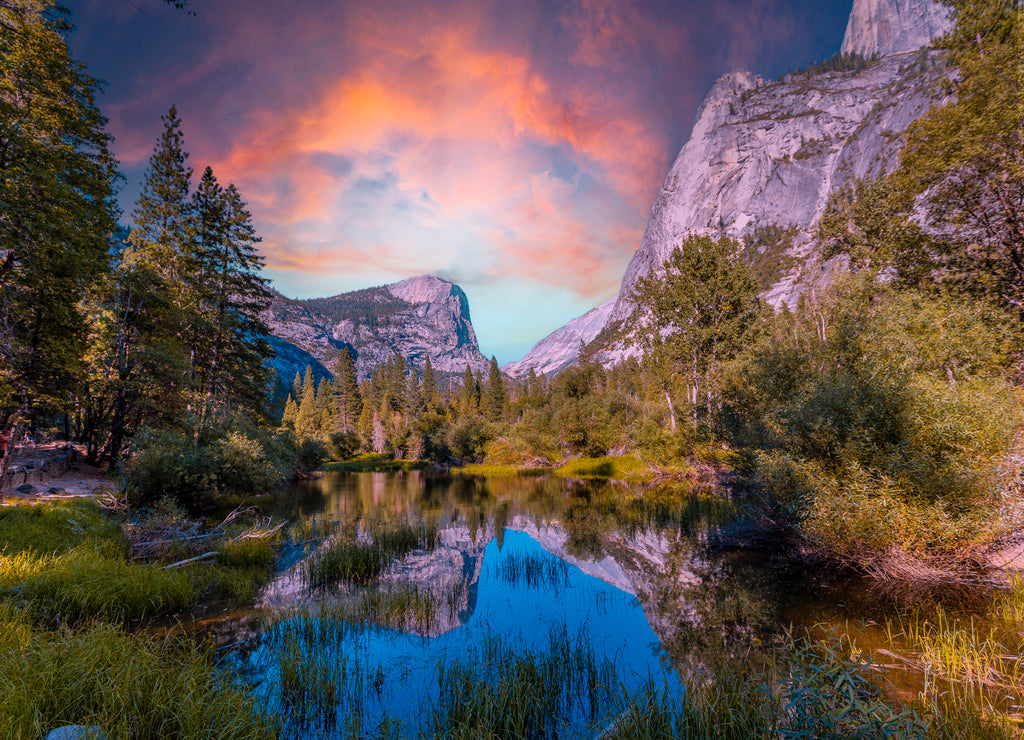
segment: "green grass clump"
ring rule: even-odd
[[[524,477],[541,476],[551,472],[549,468],[528,468],[507,464],[474,464],[451,468],[449,472],[453,474],[492,477]]]
[[[59,621],[74,623],[91,618],[118,621],[149,616],[185,606],[196,596],[189,573],[183,570],[162,570],[156,565],[131,563],[101,544],[88,542],[57,556],[25,553],[10,556],[0,555],[0,588],[6,591],[7,595],[27,604],[31,612],[40,622],[53,624]]]
[[[432,527],[415,527],[404,525],[398,527],[380,530],[374,533],[371,542],[356,542],[340,539],[327,544],[304,561],[301,571],[306,584],[313,588],[323,588],[337,583],[364,584],[376,579],[394,559],[403,557],[416,548],[432,550],[436,546],[437,530]]]
[[[632,455],[610,456],[594,458],[579,458],[571,460],[554,471],[557,475],[565,477],[582,478],[604,478],[637,481],[651,477],[651,472],[647,465]]]
[[[430,465],[429,461],[409,460],[397,460],[393,457],[384,453],[365,453],[356,456],[349,460],[327,464],[321,469],[331,472],[393,472],[429,469]]]
[[[76,630],[63,629],[53,632],[33,627],[27,617],[8,605],[0,604],[0,694],[4,710],[0,712],[0,738],[39,738],[55,727],[71,724],[99,726],[109,738],[176,738],[240,740],[277,737],[276,722],[267,718],[255,701],[214,670],[212,652],[189,641],[128,634],[113,625],[95,625]]]
[[[568,564],[563,560],[548,554],[532,553],[506,553],[496,567],[498,577],[511,586],[520,584],[535,588],[544,587],[557,590],[570,586],[570,572]]]
[[[465,659],[439,665],[437,679],[441,692],[437,706],[431,708],[424,737],[433,738],[528,738],[561,737],[568,723],[574,720],[592,721],[599,717],[618,692],[613,663],[597,659],[586,635],[569,636],[564,628],[552,632],[548,650],[536,653],[520,653],[518,647],[498,638],[487,640],[484,646]]]
[[[43,505],[29,504],[14,506],[0,507],[0,552],[8,556],[17,553],[54,554],[64,553],[78,546],[83,540],[94,539],[124,544],[124,539],[118,523],[106,515],[104,511],[91,500],[79,499],[54,502]]]

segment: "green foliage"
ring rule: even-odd
[[[191,509],[207,508],[232,498],[270,493],[282,485],[296,464],[309,463],[308,458],[315,458],[314,468],[327,456],[322,444],[306,446],[303,442],[293,444],[288,435],[276,435],[254,426],[247,427],[236,417],[227,425],[212,428],[202,444],[191,435],[171,430],[146,431],[136,442],[135,454],[127,477],[128,491],[134,503],[143,504],[167,497]]]
[[[919,196],[927,211],[928,225],[945,238],[945,256],[949,271],[963,289],[970,289],[1001,305],[1020,307],[1024,295],[1024,232],[1021,215],[1024,198],[1024,64],[1020,53],[1024,45],[1024,15],[1017,0],[952,0],[955,29],[940,41],[958,72],[951,82],[953,101],[935,107],[909,128],[897,178],[910,197]]]
[[[609,456],[597,458],[579,458],[571,460],[554,471],[558,475],[579,478],[602,478],[624,480],[641,480],[650,476],[651,472],[649,467],[636,457],[628,455],[626,456]]]
[[[50,729],[67,724],[99,725],[109,737],[176,738],[239,740],[277,737],[276,722],[262,718],[256,701],[215,670],[213,652],[186,640],[129,634],[116,627],[100,624],[76,630],[63,629],[53,632],[32,627],[23,615],[0,603],[0,691],[4,698],[4,710],[0,715],[0,736],[16,738],[38,737]]]
[[[39,408],[69,410],[86,343],[87,325],[78,301],[109,270],[109,252],[118,212],[113,196],[118,175],[109,147],[111,138],[95,101],[100,85],[70,53],[63,31],[67,30],[61,12],[28,0],[14,0],[0,6],[0,286],[0,426],[4,426],[13,413],[25,420]]]
[[[306,299],[295,302],[310,308],[336,324],[346,321],[352,322],[357,331],[360,326],[375,327],[386,324],[390,317],[409,308],[409,304],[393,295],[384,287],[374,287],[328,298]]]
[[[692,235],[675,249],[658,271],[637,281],[633,297],[641,311],[647,312],[649,319],[639,321],[635,331],[642,345],[663,368],[665,392],[669,396],[668,382],[678,376],[685,378],[692,420],[696,425],[702,411],[712,415],[718,403],[721,364],[734,355],[744,344],[760,313],[756,287],[747,268],[740,259],[739,244],[725,236],[717,240],[705,236]]]
[[[860,567],[881,571],[901,555],[941,565],[954,565],[994,538],[1000,525],[996,512],[1003,482],[1000,465],[1023,418],[1020,392],[1005,379],[1009,345],[1005,315],[988,307],[911,291],[881,291],[871,279],[852,279],[792,316],[779,316],[773,329],[732,369],[726,414],[738,444],[762,450],[754,456],[757,481],[790,515],[802,534],[821,550]]]
[[[744,240],[743,258],[750,268],[751,276],[761,291],[766,291],[787,273],[795,263],[794,259],[786,254],[798,232],[798,228],[794,226],[783,227],[773,224],[757,225]]]
[[[868,59],[855,52],[837,52],[833,56],[818,62],[814,62],[804,67],[788,71],[784,77],[788,81],[796,77],[811,77],[833,72],[856,72],[867,68],[875,58]]]

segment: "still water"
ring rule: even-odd
[[[284,548],[281,571],[257,599],[259,632],[228,652],[226,661],[283,720],[286,734],[295,737],[436,733],[450,718],[489,701],[514,701],[528,681],[545,683],[540,695],[554,697],[544,707],[501,708],[504,713],[543,711],[549,737],[594,737],[613,720],[619,701],[647,686],[681,697],[688,679],[722,660],[755,652],[784,626],[860,624],[866,630],[883,618],[884,600],[859,581],[834,582],[774,560],[769,551],[741,547],[743,519],[735,503],[718,493],[679,485],[643,490],[614,482],[539,478],[451,478],[417,473],[334,473],[299,485],[264,509],[290,522],[290,544]],[[312,578],[310,574],[338,552],[366,548],[397,529],[420,534],[369,576]]]

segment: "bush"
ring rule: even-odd
[[[273,491],[285,482],[293,466],[293,460],[317,454],[317,466],[324,456],[322,445],[312,452],[302,446],[293,451],[288,440],[276,437],[267,431],[241,430],[220,430],[211,433],[205,443],[196,443],[190,435],[172,430],[147,431],[139,435],[126,482],[130,499],[134,505],[142,505],[167,497],[192,510],[210,508],[232,497],[260,494]]]
[[[1006,378],[1008,357],[1004,317],[987,308],[911,291],[878,293],[878,285],[851,280],[820,299],[819,305],[778,319],[776,333],[766,337],[730,374],[726,420],[733,430],[735,443],[755,447],[755,478],[762,490],[771,494],[803,536],[823,552],[873,571],[906,557],[945,567],[967,561],[999,534],[998,508],[1005,475],[1001,470],[1017,430],[1024,424],[1024,397]]]

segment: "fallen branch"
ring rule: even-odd
[[[199,556],[179,561],[159,568],[162,570],[172,569],[196,562],[218,556],[221,554],[216,551],[211,551]]]

